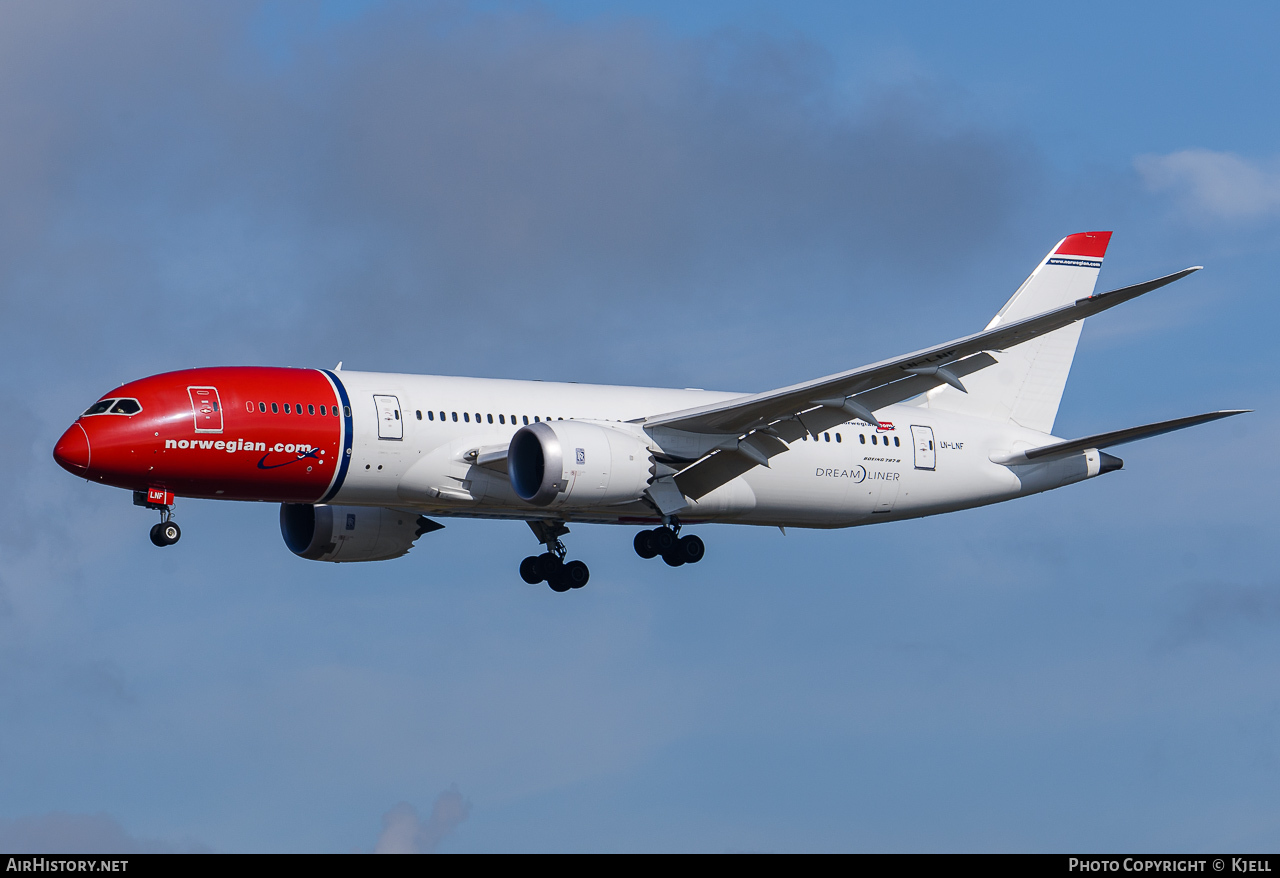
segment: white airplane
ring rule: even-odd
[[[66,470],[89,480],[133,490],[135,503],[161,512],[150,538],[158,547],[175,543],[182,533],[171,516],[175,496],[280,502],[285,545],[302,558],[339,562],[384,560],[405,555],[421,535],[443,527],[426,516],[524,519],[545,549],[520,564],[523,580],[564,591],[585,585],[590,573],[582,561],[565,561],[568,523],[641,525],[633,543],[638,554],[676,566],[701,560],[705,544],[684,529],[709,522],[784,527],[838,528],[919,517],[995,503],[1060,487],[1122,468],[1122,461],[1103,449],[1237,414],[1242,410],[1217,411],[1065,441],[1051,433],[1084,319],[1181,278],[1199,267],[1098,295],[1092,294],[1111,232],[1072,234],[1054,247],[983,331],[920,351],[788,387],[755,394],[355,372],[257,367],[197,368],[144,378],[112,390],[81,415],[58,442],[53,455]]]

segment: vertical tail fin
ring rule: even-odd
[[[1051,433],[1083,323],[1078,322],[993,355],[999,363],[964,378],[967,394],[946,385],[935,389],[928,396],[928,406],[1000,421],[1012,421],[1026,428]],[[1058,243],[989,323],[987,329],[1048,311],[1092,295],[1112,232],[1103,231],[1072,234]]]

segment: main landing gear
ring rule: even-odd
[[[666,564],[672,567],[677,567],[687,563],[696,563],[702,559],[705,553],[705,546],[702,540],[695,535],[679,536],[680,524],[673,518],[671,525],[666,525],[650,530],[642,531],[637,534],[633,544],[636,552],[641,558],[648,559],[661,556]]]
[[[546,547],[547,551],[540,555],[526,557],[520,564],[520,575],[529,585],[546,581],[553,591],[564,592],[587,585],[590,576],[588,566],[580,560],[564,561],[567,551],[560,537],[570,532],[568,528],[559,522],[528,521],[529,525],[537,539]]]

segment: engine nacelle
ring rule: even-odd
[[[555,421],[537,423],[523,427],[514,434],[508,450],[507,466],[510,482],[517,497],[537,506],[595,507],[631,502],[640,498],[654,472],[652,455],[647,445],[640,437],[620,429],[582,421]]]
[[[444,526],[423,516],[382,507],[336,506],[283,503],[280,512],[281,533],[288,548],[295,554],[305,559],[336,562],[376,561],[399,557],[407,553],[418,537]]]

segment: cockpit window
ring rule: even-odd
[[[108,399],[99,401],[84,412],[82,416],[90,416],[106,414],[131,415],[141,412],[142,408],[136,399],[126,398],[124,399]]]
[[[115,414],[132,415],[141,411],[141,405],[134,399],[120,399],[112,409],[110,413]]]

